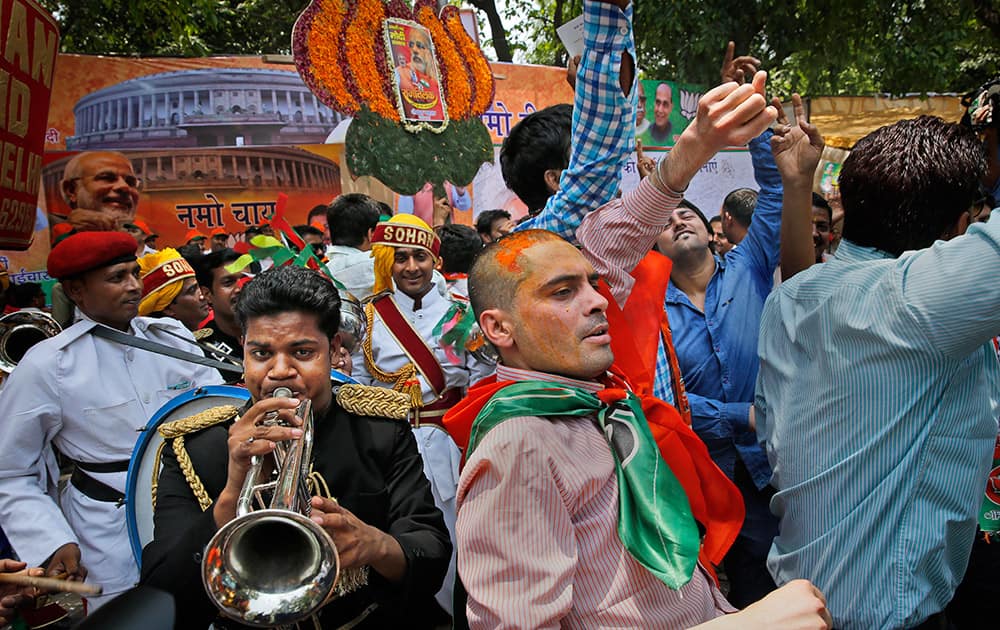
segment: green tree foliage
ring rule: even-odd
[[[61,27],[61,51],[71,53],[188,56],[201,56],[213,54],[240,54],[289,53],[292,27],[297,16],[309,0],[291,0],[280,2],[269,0],[132,0],[40,0],[42,5],[52,12]]]
[[[734,40],[740,53],[747,51],[761,59],[772,75],[772,86],[782,94],[794,90],[811,95],[966,91],[1000,72],[1000,0],[840,0],[670,0],[634,0],[634,20],[639,65],[645,76],[711,85],[719,80],[719,68],[727,40]],[[582,0],[509,0],[502,13],[511,31],[512,48],[523,51],[522,58],[529,62],[564,65],[566,56],[554,32],[562,22],[582,13]]]
[[[733,39],[740,53],[747,51],[761,59],[772,75],[772,85],[779,94],[794,90],[810,95],[966,91],[1000,72],[1000,0],[757,0],[634,0],[638,63],[646,77],[714,85],[726,42]],[[309,0],[83,0],[41,0],[61,24],[63,52],[193,56],[216,54],[289,53],[292,24]],[[565,65],[565,53],[554,32],[558,25],[582,13],[582,0],[464,0],[477,8],[486,45],[502,60],[513,58],[534,63]]]

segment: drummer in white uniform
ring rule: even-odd
[[[443,332],[468,306],[436,291],[432,276],[440,249],[440,239],[424,221],[413,215],[401,214],[377,225],[372,241],[375,274],[374,299],[365,305],[369,331],[359,351],[352,356],[354,377],[363,384],[381,386],[408,393],[413,403],[411,422],[436,504],[443,513],[451,537],[454,542],[455,498],[461,453],[441,424],[443,414],[460,400],[469,384],[493,373],[495,366],[481,363],[461,348],[445,349],[440,343]],[[455,577],[454,556],[437,602],[452,615],[452,589]]]
[[[0,400],[0,432],[5,446],[0,451],[0,522],[19,557],[31,566],[44,566],[49,575],[67,573],[73,579],[103,584],[104,596],[90,599],[90,610],[138,582],[138,570],[130,548],[122,502],[128,462],[140,428],[167,400],[194,387],[222,382],[216,370],[120,344],[92,333],[99,325],[197,354],[191,333],[175,320],[137,317],[142,290],[133,237],[121,232],[83,232],[66,237],[53,248],[48,259],[48,274],[59,280],[84,317],[58,335],[35,345],[16,367]],[[56,485],[59,473],[52,446],[76,464],[72,478],[57,500]],[[174,335],[192,339],[190,345]]]

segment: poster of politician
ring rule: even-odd
[[[418,24],[406,20],[388,19],[385,24],[385,32],[389,55],[394,67],[394,86],[401,114],[404,119],[415,122],[446,122],[447,118],[434,48],[429,31]]]

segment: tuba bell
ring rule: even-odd
[[[29,349],[39,342],[59,334],[63,329],[50,315],[44,312],[35,310],[22,310],[0,317],[0,370],[8,374],[14,369]]]
[[[257,627],[269,627],[295,623],[318,611],[334,591],[340,572],[339,558],[333,541],[327,532],[309,518],[310,496],[306,480],[309,472],[314,431],[310,400],[301,403],[295,414],[303,419],[302,438],[277,444],[273,452],[275,477],[264,468],[265,457],[254,456],[237,503],[237,517],[218,530],[208,544],[203,554],[202,579],[209,597],[224,615],[238,622]],[[291,397],[291,391],[286,388],[277,388],[274,396]],[[266,509],[253,510],[255,501],[260,505],[269,505]],[[268,492],[272,493],[269,503],[264,500]]]

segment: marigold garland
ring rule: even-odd
[[[468,75],[474,86],[472,90],[473,98],[469,111],[469,116],[480,116],[490,109],[494,98],[495,84],[492,69],[479,46],[468,34],[462,23],[459,11],[456,7],[449,5],[441,11],[441,19],[457,49],[458,54],[463,58],[468,66]]]
[[[434,0],[418,0],[415,10],[417,22],[426,27],[431,34],[441,75],[444,94],[447,104],[449,116],[456,119],[468,118],[472,99],[472,79],[466,66],[459,55],[454,42],[437,16]]]
[[[384,6],[380,0],[356,0],[350,12],[353,16],[344,32],[345,70],[349,71],[358,90],[359,100],[366,103],[372,111],[385,118],[399,122],[401,118],[390,95],[392,90],[386,86],[386,57],[381,35],[383,21],[385,17]],[[377,33],[379,37],[372,37]]]
[[[297,21],[293,30],[292,45],[296,65],[300,74],[312,92],[323,102],[336,111],[352,116],[358,109],[359,103],[344,72],[342,48],[339,44],[345,23],[346,11],[344,0],[319,0],[310,4]]]

